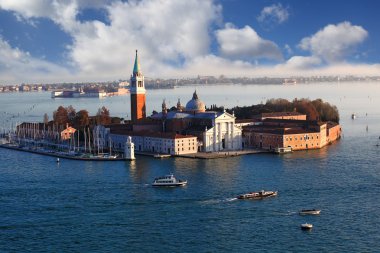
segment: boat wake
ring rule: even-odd
[[[273,213],[274,215],[283,216],[292,216],[298,214],[298,212],[292,211],[280,212],[282,211],[274,211]]]
[[[225,199],[224,203],[225,202],[229,202],[237,200],[237,198],[235,197],[233,198],[229,198]]]
[[[200,201],[201,204],[217,204],[231,202],[237,200],[237,198],[235,197],[233,198],[218,199],[214,199],[204,200]]]

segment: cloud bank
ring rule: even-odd
[[[0,0],[0,9],[11,12],[22,22],[35,23],[38,27],[38,20],[49,19],[72,38],[72,44],[67,45],[65,55],[66,67],[45,60],[36,58],[29,53],[11,45],[0,37],[0,82],[10,82],[93,81],[127,79],[131,73],[135,49],[139,50],[143,71],[147,77],[182,77],[202,75],[257,76],[270,76],[348,74],[379,75],[379,64],[350,64],[345,61],[369,35],[363,27],[346,22],[335,24],[328,24],[315,33],[300,40],[297,48],[310,55],[297,55],[296,46],[287,44],[279,46],[275,41],[268,40],[258,33],[252,26],[246,25],[240,28],[231,23],[223,23],[222,6],[213,0],[189,0],[185,1],[169,0],[133,0],[126,2],[118,0],[17,0]],[[271,20],[281,24],[289,18],[289,11],[278,3],[264,8],[258,17],[259,22]],[[106,13],[107,22],[95,20],[81,21],[77,16],[86,8],[99,9]],[[217,51],[212,50],[212,43],[216,43]],[[259,61],[266,61],[265,65],[257,64]]]
[[[343,22],[336,25],[328,25],[319,31],[315,34],[309,37],[302,39],[299,45],[301,49],[310,51],[314,55],[323,59],[328,62],[335,62],[344,60],[346,56],[354,52],[355,48],[361,43],[368,37],[368,33],[365,29],[360,26],[355,26],[350,24],[350,22]]]
[[[282,60],[282,54],[277,45],[273,42],[262,38],[249,26],[245,26],[244,28],[240,29],[235,28],[232,24],[226,24],[226,28],[216,31],[216,37],[219,44],[221,53],[226,56],[235,59],[249,59],[265,58],[269,59]]]

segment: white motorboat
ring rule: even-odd
[[[301,224],[301,229],[304,230],[309,230],[313,228],[313,225],[308,223],[303,223],[305,224]]]
[[[277,191],[268,191],[260,190],[262,191],[248,193],[239,195],[236,197],[239,199],[263,199],[269,197],[277,196]]]
[[[156,186],[169,187],[183,186],[187,184],[187,180],[180,180],[175,178],[173,174],[169,174],[161,177],[155,178],[154,183],[153,181],[152,186]]]
[[[322,210],[312,209],[304,209],[300,211],[299,214],[302,215],[319,215],[321,211]]]
[[[171,156],[170,154],[156,154],[155,153],[154,158],[167,158]]]

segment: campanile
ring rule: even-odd
[[[131,82],[130,92],[131,96],[131,120],[133,121],[137,121],[135,120],[146,118],[146,93],[144,81],[144,77],[141,71],[137,53],[138,51],[136,50],[135,62],[134,63],[133,73],[130,80]]]

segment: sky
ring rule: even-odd
[[[146,77],[155,78],[177,78],[202,76],[255,77],[269,76],[274,77],[339,75],[380,76],[380,33],[378,27],[380,23],[380,0],[286,0],[282,1],[262,0],[90,0],[0,0],[0,85],[26,83],[77,82],[128,80],[133,68],[135,53],[137,48],[142,70]]]

